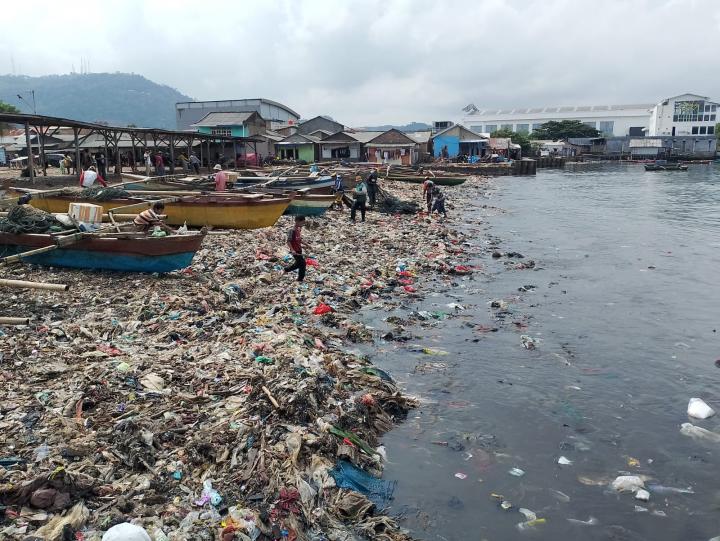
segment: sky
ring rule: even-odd
[[[281,102],[308,118],[324,113],[350,126],[460,119],[463,107],[473,102],[478,108],[650,103],[688,91],[720,100],[720,0],[325,0],[157,1],[153,0],[95,1],[32,1],[32,23],[28,30],[26,9],[4,10],[0,47],[0,73],[41,75],[81,71],[81,57],[91,72],[132,72],[171,86],[199,101],[263,97]]]

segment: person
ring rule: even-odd
[[[101,178],[105,179],[107,176],[107,161],[105,156],[103,152],[98,152],[95,157],[96,162],[97,164],[97,168],[98,174]]]
[[[216,164],[213,168],[215,172],[214,176],[215,186],[215,192],[225,192],[228,178],[226,173],[222,170],[222,166],[220,164]]]
[[[447,213],[445,207],[445,197],[444,195],[438,186],[435,186],[433,192],[433,197],[432,212],[438,211],[438,214],[442,213],[446,219],[447,217]]]
[[[200,160],[196,155],[195,153],[192,153],[189,160],[193,170],[197,176],[200,174]]]
[[[89,167],[93,165],[91,156],[88,150],[84,149],[81,154],[81,166],[83,170],[87,170]]]
[[[428,214],[432,213],[431,212],[432,202],[432,194],[434,186],[434,183],[431,181],[429,176],[426,176],[423,185],[423,196],[425,200],[426,205]]]
[[[335,196],[335,200],[332,207],[337,209],[342,210],[343,206],[343,198],[345,189],[344,188],[343,179],[342,175],[336,173],[335,175],[334,184],[332,192]]]
[[[184,153],[181,153],[179,157],[179,161],[180,161],[184,171],[189,171],[189,161],[187,157],[186,157]]]
[[[373,168],[368,176],[367,181],[367,186],[369,202],[371,208],[375,208],[378,185],[378,175],[377,168]]]
[[[65,157],[63,157],[63,158],[59,160],[59,164],[60,172],[61,175],[66,175],[67,173]]]
[[[309,249],[309,245],[302,241],[302,230],[305,220],[305,216],[296,216],[293,228],[288,232],[287,239],[287,245],[294,259],[294,263],[282,270],[286,273],[298,270],[297,282],[303,282],[306,274],[306,262],[303,253],[303,246]]]
[[[135,218],[133,222],[137,230],[143,232],[149,232],[151,228],[159,227],[168,234],[171,235],[175,232],[163,222],[159,215],[163,213],[165,206],[162,201],[157,201],[149,208],[139,213]]]
[[[80,177],[80,186],[84,188],[89,188],[93,186],[96,180],[103,186],[107,188],[107,183],[98,173],[95,166],[91,166],[86,170],[82,170]]]
[[[156,175],[159,176],[165,176],[165,172],[164,159],[162,154],[159,150],[155,155],[155,159]]]
[[[151,175],[152,161],[151,154],[149,150],[146,150],[143,155],[144,159],[145,169],[145,175],[149,177]]]
[[[365,222],[367,187],[364,180],[361,179],[357,184],[353,192],[354,201],[351,210],[351,216],[350,218],[352,222],[356,222],[356,213],[357,209],[360,209],[361,215],[361,221]]]

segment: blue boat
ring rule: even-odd
[[[7,256],[55,245],[59,246],[51,251],[27,256],[22,260],[33,264],[81,269],[108,270],[130,272],[164,273],[182,269],[190,265],[195,254],[202,244],[204,235],[200,233],[159,237],[146,236],[138,233],[100,234],[73,234],[69,236],[81,235],[80,240],[73,240],[70,244],[66,239],[48,234],[22,234],[0,233],[0,256]]]

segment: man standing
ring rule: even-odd
[[[222,170],[222,166],[220,164],[216,164],[213,168],[215,172],[214,176],[215,186],[215,192],[225,192],[228,178],[226,173]]]
[[[145,175],[149,177],[150,175],[151,177],[152,163],[152,157],[150,151],[146,149],[143,156],[144,160],[145,168]]]
[[[95,157],[96,163],[97,163],[98,175],[104,179],[106,178],[107,174],[107,161],[105,156],[103,152],[98,152]]]
[[[155,155],[155,159],[156,175],[159,176],[165,176],[164,158],[162,154],[159,150]]]
[[[378,185],[378,175],[377,168],[373,168],[369,175],[367,179],[367,189],[370,207],[375,208]]]
[[[343,210],[343,204],[344,188],[342,175],[335,173],[334,177],[335,175],[333,190],[333,195],[335,195],[335,200],[332,207],[339,210]]]
[[[295,226],[288,232],[287,239],[287,245],[294,259],[294,263],[290,266],[284,268],[284,272],[286,273],[298,270],[297,282],[303,282],[306,272],[306,262],[302,250],[304,246],[308,248],[310,247],[302,241],[302,228],[306,218],[302,216],[295,216]]]
[[[366,205],[367,191],[367,187],[364,180],[361,179],[356,186],[353,192],[354,201],[351,210],[351,221],[356,222],[356,213],[357,209],[360,209],[361,215],[361,221],[365,222]]]
[[[200,160],[196,155],[195,153],[192,153],[189,159],[191,165],[193,170],[196,175],[200,175]]]

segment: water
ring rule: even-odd
[[[384,439],[389,458],[384,477],[399,480],[392,512],[419,539],[550,539],[705,540],[720,534],[719,446],[696,442],[680,434],[689,398],[698,395],[720,411],[720,371],[713,363],[720,355],[720,288],[716,287],[720,268],[720,172],[716,166],[692,166],[688,172],[645,172],[641,165],[600,165],[577,171],[543,170],[536,177],[497,179],[491,197],[477,202],[507,211],[482,210],[488,221],[478,224],[480,210],[468,216],[467,232],[475,232],[476,252],[484,248],[487,236],[499,239],[501,251],[517,251],[536,262],[535,270],[517,270],[484,254],[476,260],[485,267],[484,275],[433,284],[437,292],[421,307],[452,312],[445,304],[455,302],[468,308],[451,318],[411,328],[419,338],[410,343],[446,349],[448,356],[429,356],[397,342],[381,344],[375,353],[408,391],[422,398],[422,406]],[[662,485],[692,489],[694,494],[652,494],[649,503],[636,501],[631,494],[615,494],[606,484],[623,472],[645,475]],[[548,521],[521,532],[516,525],[525,520],[518,507],[527,508]],[[508,313],[503,319],[487,303],[498,298],[508,302]],[[694,424],[720,432],[720,415]],[[539,345],[534,351],[523,348],[520,335],[531,336]],[[566,519],[588,520],[594,516],[597,525],[583,525]],[[513,467],[526,471],[521,478],[507,473]],[[574,462],[567,467],[556,463],[561,455]],[[500,500],[512,502],[512,510],[501,510]],[[517,289],[526,285],[537,286],[525,293]]]

